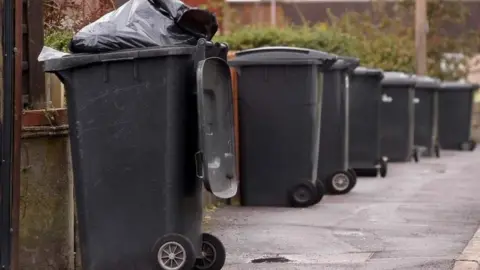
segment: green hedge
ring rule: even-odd
[[[359,57],[362,65],[370,67],[381,68],[385,70],[391,70],[409,72],[414,72],[414,46],[413,41],[402,40],[396,36],[390,35],[380,35],[374,39],[370,39],[364,38],[359,35],[355,36],[346,34],[325,25],[317,25],[312,27],[295,27],[277,28],[265,27],[245,27],[237,30],[231,34],[223,36],[219,36],[214,39],[217,41],[222,41],[228,43],[231,50],[240,50],[264,46],[293,46],[320,50],[340,55]]]
[[[338,30],[330,29],[324,25],[318,25],[310,27],[287,27],[283,28],[259,27],[244,27],[228,35],[222,35],[215,37],[215,41],[219,41],[228,43],[231,50],[240,50],[265,46],[293,46],[320,50],[340,55],[352,56],[360,58],[362,65],[366,66],[399,71],[410,72],[414,72],[414,48],[413,43],[406,40],[402,40],[396,36],[380,35],[373,39],[369,39],[342,33]],[[46,37],[45,42],[46,45],[61,51],[68,51],[68,45],[72,36],[72,32],[54,32]]]
[[[323,30],[321,26],[313,27],[288,27],[284,28],[258,27],[244,27],[228,35],[215,37],[215,40],[228,43],[231,50],[241,50],[265,46],[293,46],[321,50],[342,55],[354,56],[361,45],[358,40],[348,35],[336,32]]]

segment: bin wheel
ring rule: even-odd
[[[476,141],[472,140],[470,140],[470,146],[469,150],[472,151],[474,151],[475,150],[477,145]]]
[[[193,268],[195,264],[196,260],[195,250],[193,245],[191,241],[183,235],[177,234],[168,234],[158,239],[154,246],[154,251],[158,265],[162,270],[189,270]]]
[[[477,143],[473,140],[469,140],[468,142],[462,143],[461,148],[461,150],[466,151],[474,151],[476,149]]]
[[[382,178],[385,178],[387,176],[388,172],[388,162],[382,159],[381,158],[380,163],[379,173]]]
[[[417,149],[414,149],[413,152],[412,156],[414,161],[416,162],[414,163],[418,163],[419,161],[419,154]]]
[[[290,202],[293,207],[307,207],[313,205],[318,198],[318,194],[317,189],[312,182],[304,182],[293,187],[289,193]]]
[[[329,178],[327,182],[327,190],[328,190],[330,194],[338,195],[345,194],[349,192],[353,189],[356,184],[356,180],[353,175],[345,171],[338,171],[340,172],[336,172],[330,177]]]
[[[461,143],[459,147],[461,149],[459,150],[466,151],[474,151],[476,148],[477,143],[475,141],[471,140],[469,140],[469,141]]]
[[[317,179],[315,182],[315,186],[317,193],[316,193],[317,195],[315,199],[312,204],[313,205],[318,204],[323,198],[326,192],[325,190],[325,186],[324,186],[323,182]]]
[[[356,172],[353,168],[349,168],[347,171],[353,178],[357,179],[357,177],[358,177]]]
[[[435,145],[434,148],[434,152],[436,157],[439,158],[440,158],[440,147],[439,145]]]
[[[207,233],[202,233],[202,257],[197,259],[195,265],[194,270],[221,270],[225,264],[226,258],[226,251],[224,246],[222,242],[216,237],[212,235]]]

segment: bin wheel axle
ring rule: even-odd
[[[349,192],[353,189],[356,184],[357,180],[353,175],[346,171],[340,171],[332,174],[327,180],[327,190],[328,190],[330,194],[338,195],[345,194]]]
[[[476,148],[477,144],[474,140],[470,140],[466,142],[465,142],[460,145],[460,150],[465,151],[474,151]]]
[[[419,154],[418,149],[414,149],[412,155],[412,157],[416,164],[417,163],[419,162]]]
[[[350,168],[346,171],[354,178],[355,178],[355,181],[358,177],[356,171],[352,168]]]
[[[435,145],[434,147],[434,151],[435,157],[440,158],[440,147],[439,145]]]
[[[307,207],[313,205],[318,199],[318,193],[317,188],[312,182],[308,181],[297,185],[292,188],[288,195],[292,206],[295,207]]]
[[[317,191],[317,195],[312,205],[314,205],[320,202],[323,198],[326,192],[325,187],[323,183],[323,182],[318,179],[315,182],[315,187]]]
[[[196,260],[195,266],[194,270],[218,270],[222,269],[225,263],[226,257],[226,251],[224,246],[220,240],[216,237],[212,235],[207,233],[202,233],[202,257]]]
[[[381,177],[384,178],[387,176],[388,172],[388,162],[384,159],[380,159],[379,165],[380,164],[379,172]]]
[[[154,247],[154,251],[156,258],[158,264],[162,270],[177,270],[192,269],[194,266],[196,257],[195,254],[195,250],[192,243],[189,239],[182,235],[178,234],[169,234],[160,238],[156,243]]]

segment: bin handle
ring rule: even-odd
[[[204,172],[203,159],[203,153],[200,151],[199,151],[195,153],[195,161],[196,171],[196,175],[199,179],[203,179],[205,174]],[[201,174],[198,173],[201,172]],[[200,169],[199,167],[200,165]]]
[[[134,57],[125,57],[123,58],[119,58],[109,59],[105,59],[100,62],[104,63],[112,62],[127,61],[131,61],[135,59]]]

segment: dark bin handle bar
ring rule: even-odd
[[[205,175],[204,171],[203,160],[203,153],[200,151],[199,151],[195,153],[195,161],[196,171],[196,175],[199,179],[203,179]],[[201,174],[198,173],[201,172]]]
[[[128,61],[132,61],[136,58],[130,57],[126,57],[124,58],[119,58],[105,59],[101,60],[101,62],[106,63],[113,62]]]

